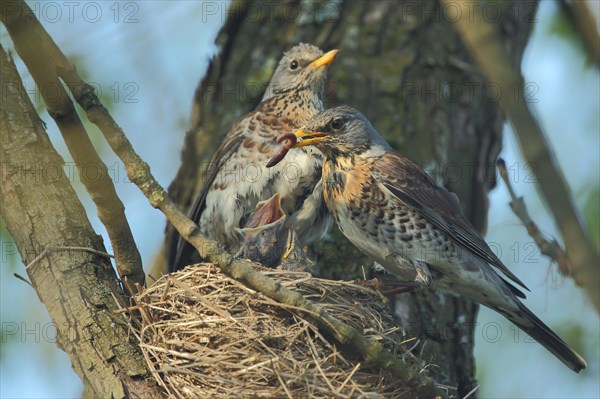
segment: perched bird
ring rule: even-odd
[[[342,233],[355,245],[391,273],[406,281],[417,281],[422,285],[465,296],[500,313],[540,343],[576,373],[587,366],[585,360],[575,352],[518,299],[526,297],[516,285],[528,289],[500,260],[491,250],[477,231],[463,216],[456,196],[438,185],[417,165],[391,149],[389,145],[376,131],[366,117],[353,108],[342,106],[322,112],[294,134],[298,140],[294,147],[316,146],[324,155],[322,184],[326,205]]]
[[[227,134],[211,160],[211,166],[202,187],[189,213],[190,218],[199,225],[201,234],[222,244],[230,252],[238,251],[242,238],[237,228],[244,226],[247,218],[258,202],[279,193],[281,197],[281,207],[288,216],[287,223],[292,224],[302,245],[322,236],[331,227],[331,219],[323,202],[320,180],[321,174],[322,154],[315,148],[291,150],[285,160],[274,169],[266,169],[265,162],[278,147],[276,139],[281,133],[294,131],[323,109],[323,95],[328,67],[335,58],[339,50],[332,50],[324,54],[320,49],[312,45],[301,43],[285,53],[275,71],[261,103],[251,112],[242,117]],[[191,245],[179,237],[176,251],[170,251],[175,257],[169,260],[169,271],[177,270],[199,258]]]

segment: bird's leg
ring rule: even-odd
[[[380,291],[383,296],[387,297],[402,293],[414,292],[425,286],[421,283],[416,281],[402,281],[386,279],[374,278],[369,280],[359,279],[355,280],[355,284],[365,287]],[[382,287],[390,287],[394,287],[387,290],[382,291]]]
[[[368,288],[371,288],[375,290],[379,290],[383,284],[382,285],[382,280],[377,278],[372,278],[374,279],[357,279],[353,282],[357,285]]]
[[[355,284],[365,287],[373,289],[383,300],[387,300],[387,298],[404,293],[413,293],[424,287],[423,285],[416,281],[409,281],[387,280],[376,278],[367,280],[361,279],[355,280]],[[393,286],[395,287],[385,290],[380,290],[384,286]]]
[[[410,293],[415,292],[424,287],[422,284],[416,281],[395,281],[395,287],[388,290],[383,291],[382,294],[386,297],[390,297],[398,294],[405,293]]]
[[[420,289],[429,287],[435,277],[435,273],[431,270],[426,262],[399,257],[397,259],[400,264],[404,265],[405,268],[416,271],[416,273],[414,281],[405,281],[394,279],[388,279],[376,278],[369,280],[355,280],[355,284],[371,288],[375,290],[380,291],[383,296],[387,297],[402,293],[416,292]],[[375,263],[376,267],[380,270],[385,270],[384,267]],[[382,287],[393,287],[382,291]]]
[[[407,262],[416,272],[415,281],[407,281],[389,280],[383,285],[393,286],[393,288],[383,291],[382,294],[387,297],[403,293],[415,292],[422,288],[430,287],[433,278],[431,270],[425,262],[403,258],[399,258],[403,263]]]

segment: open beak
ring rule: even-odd
[[[278,221],[285,215],[281,207],[281,198],[279,193],[275,193],[272,197],[257,204],[249,220],[243,228],[249,229],[256,228],[274,223]]]
[[[316,144],[325,140],[331,135],[321,132],[317,132],[307,133],[303,130],[299,128],[294,134],[297,139],[301,139],[301,141],[297,141],[294,147],[302,147]]]
[[[339,52],[339,50],[335,49],[324,54],[320,57],[313,61],[309,64],[309,67],[316,67],[329,66],[334,60]]]

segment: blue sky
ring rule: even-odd
[[[188,121],[194,88],[206,70],[209,57],[217,51],[213,41],[223,20],[222,15],[205,19],[207,3],[192,1],[149,1],[145,2],[120,2],[77,3],[71,11],[62,2],[30,2],[46,28],[65,53],[74,58],[88,79],[101,89],[115,118],[125,130],[137,151],[149,164],[161,184],[168,186],[179,165],[179,154]],[[585,297],[570,281],[558,278],[547,260],[535,253],[528,259],[530,239],[508,206],[509,198],[504,186],[500,184],[492,193],[487,240],[502,249],[502,260],[533,289],[526,304],[561,335],[575,325],[583,331],[583,348],[590,368],[581,376],[571,372],[538,345],[524,342],[522,334],[516,338],[508,322],[497,314],[482,308],[476,338],[476,356],[483,398],[600,398],[598,379],[600,372],[599,318]],[[549,22],[558,8],[553,2],[543,1],[534,33],[526,52],[523,69],[526,79],[537,86],[535,109],[581,208],[590,190],[599,186],[600,174],[600,82],[598,70],[586,65],[579,49],[568,40],[550,33]],[[53,330],[44,308],[31,288],[12,277],[13,271],[25,276],[24,265],[14,263],[11,267],[1,267],[0,316],[5,330],[14,331],[6,339],[11,342],[0,346],[0,397],[80,397],[82,384],[71,369],[68,357],[55,347]],[[126,212],[146,265],[150,264],[163,238],[164,219],[124,176],[124,170],[95,134],[102,156],[113,171],[117,190],[126,205]],[[525,196],[530,212],[546,235],[560,236],[534,184],[520,178],[513,186],[519,195]],[[509,165],[516,165],[527,173],[511,128],[505,128],[503,156]],[[108,240],[87,195],[78,189],[95,229]],[[63,155],[68,153],[51,119],[44,114],[52,140]],[[21,63],[16,61],[28,88],[33,90],[34,85]],[[5,48],[12,47],[3,29],[0,41]],[[59,15],[48,3],[58,4]],[[499,325],[502,336],[492,334]],[[225,3],[215,3],[221,10]]]

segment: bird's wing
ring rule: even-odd
[[[396,197],[401,201],[419,211],[430,223],[444,232],[459,245],[469,250],[486,262],[496,267],[510,279],[525,289],[529,290],[520,279],[509,270],[493,252],[477,231],[463,215],[456,196],[445,189],[436,185],[429,175],[411,161],[394,152],[388,152],[382,157],[376,161],[374,175],[376,179]],[[516,295],[524,297],[523,293],[511,286]]]
[[[248,122],[254,115],[253,111],[237,122],[227,134],[211,159],[203,185],[200,192],[194,201],[188,213],[188,217],[193,221],[198,223],[201,215],[205,208],[207,196],[214,182],[219,171],[227,160],[235,153],[243,141],[246,135]],[[178,234],[176,254],[173,261],[169,265],[169,271],[175,271],[181,269],[190,257],[194,253],[195,249]]]
[[[247,125],[246,118],[240,121],[229,131],[221,145],[220,145],[211,159],[207,175],[201,190],[190,209],[188,216],[197,223],[205,207],[206,198],[210,189],[222,167],[237,150],[245,138]]]

